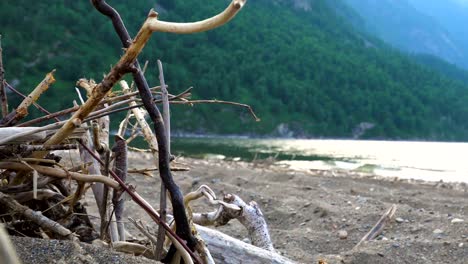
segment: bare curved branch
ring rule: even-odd
[[[22,170],[26,171],[30,171],[33,169],[44,175],[60,178],[66,178],[70,176],[74,180],[86,182],[100,182],[105,184],[115,189],[120,189],[119,183],[107,177],[99,175],[85,175],[80,173],[72,172],[68,172],[68,173],[61,169],[31,164],[27,164],[30,166],[15,162],[0,162],[0,168],[3,169]]]
[[[219,14],[207,19],[201,21],[186,23],[167,22],[158,20],[156,16],[155,18],[147,21],[147,25],[150,30],[156,32],[165,32],[181,34],[188,34],[206,31],[210,30],[223,25],[232,19],[245,4],[248,0],[233,0],[230,4],[224,11]]]

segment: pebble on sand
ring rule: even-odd
[[[459,223],[463,223],[464,221],[464,219],[456,218],[452,219],[451,222],[452,224]]]
[[[347,239],[348,235],[348,232],[345,230],[340,230],[338,233],[339,238],[343,240],[346,239]]]

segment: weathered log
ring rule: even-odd
[[[280,264],[291,264],[295,262],[282,256],[277,253],[263,249],[241,241],[218,231],[202,226],[196,225],[197,230],[207,245],[211,254],[217,263],[232,264],[236,263],[251,264],[263,263]]]
[[[7,208],[10,212],[14,212],[19,214],[38,225],[47,230],[50,230],[60,236],[73,241],[78,241],[77,237],[68,229],[64,227],[58,223],[46,217],[40,212],[34,211],[27,207],[20,204],[11,197],[0,192],[0,204]]]
[[[16,135],[26,134],[24,136],[18,137],[13,139],[13,140],[5,142],[6,143],[18,144],[19,143],[24,143],[43,140],[45,139],[47,135],[46,131],[41,131],[34,133],[33,132],[39,128],[37,127],[4,127],[0,128],[0,138],[2,139],[6,139]],[[28,132],[32,132],[29,135]]]

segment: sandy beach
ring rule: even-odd
[[[174,177],[184,193],[194,190],[202,184],[208,185],[221,197],[226,193],[236,194],[246,201],[256,201],[265,215],[275,248],[283,255],[300,263],[319,263],[319,259],[327,263],[468,263],[468,185],[461,183],[430,182],[403,180],[395,178],[383,178],[368,174],[339,171],[297,171],[265,161],[253,163],[217,160],[203,160],[178,157],[174,166],[190,168],[185,172],[175,172]],[[159,179],[138,174],[131,174],[128,180],[144,198],[156,207],[159,199]],[[387,225],[382,234],[372,241],[353,249],[358,242],[394,203],[397,207],[394,219]],[[235,220],[227,225],[216,229],[241,240],[248,241],[247,230]],[[150,155],[134,153],[130,155],[129,168],[153,167]],[[133,202],[127,202],[125,211],[134,218],[140,218],[148,224],[152,221]],[[200,200],[193,205],[195,212],[208,212],[214,210]],[[98,215],[90,191],[87,198],[89,215]],[[32,254],[29,250],[21,254],[25,242],[15,242],[24,262]],[[152,263],[152,261],[136,258],[132,260],[126,259],[118,263]],[[144,237],[131,226],[128,226],[131,234],[138,238]]]

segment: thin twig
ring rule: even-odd
[[[75,172],[66,172],[63,170],[50,167],[32,164],[25,165],[17,162],[0,162],[0,168],[5,169],[17,170],[28,171],[35,170],[42,174],[53,177],[59,178],[63,178],[65,179],[70,177],[75,180],[79,181],[88,182],[98,182],[103,183],[115,189],[119,189],[120,188],[118,183],[110,178],[99,175],[93,175],[83,174]]]
[[[238,106],[243,107],[248,109],[250,113],[257,122],[259,122],[261,119],[257,117],[255,113],[250,105],[235,102],[219,100],[213,99],[215,100],[194,100],[174,101],[170,102],[173,104],[220,104],[224,104]]]
[[[385,226],[395,214],[397,207],[394,203],[382,216],[378,221],[371,229],[359,242],[354,248],[355,249],[360,246],[363,242],[372,240],[373,239],[379,235],[383,230]]]
[[[76,106],[66,109],[40,117],[23,123],[18,124],[15,126],[21,127],[25,127],[30,126],[34,124],[46,121],[51,119],[55,119],[58,122],[61,120],[56,117],[62,116],[76,111],[81,107],[77,106]]]
[[[1,39],[2,41],[2,36],[0,33],[0,97],[1,107],[2,117],[5,117],[8,113],[8,104],[7,95],[5,89],[5,82],[4,75],[5,73],[3,65],[3,53]]]

